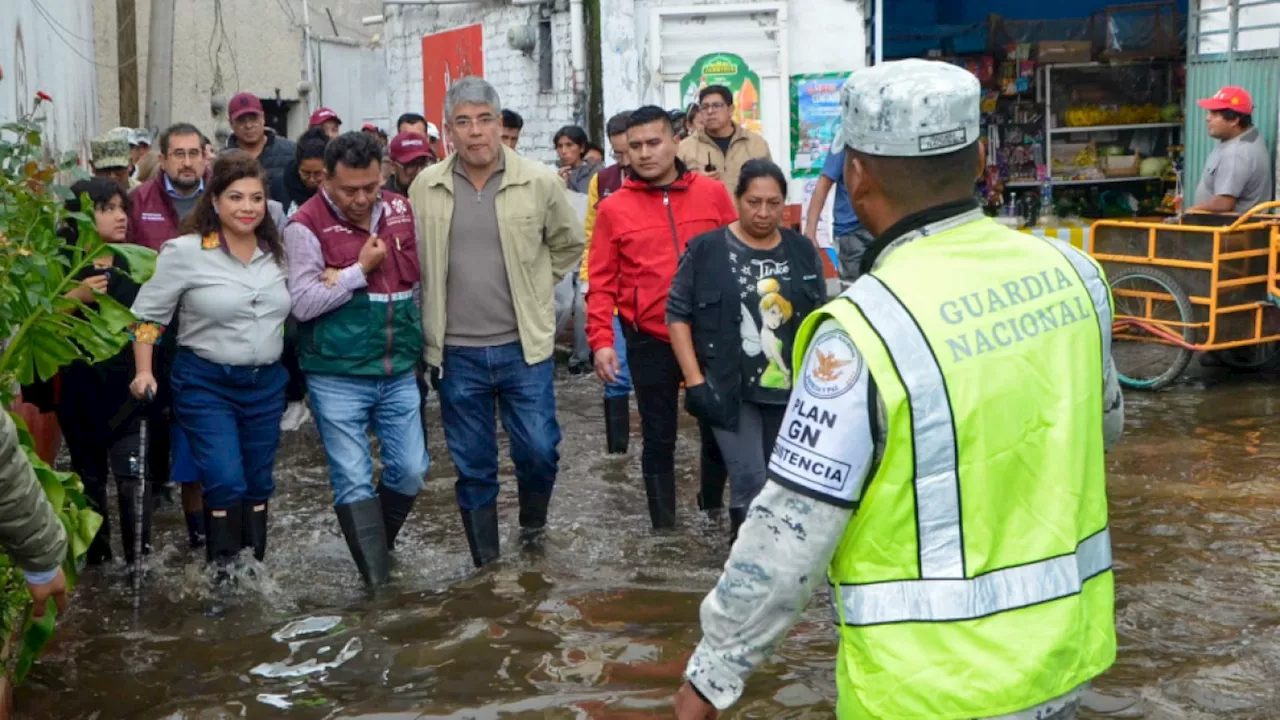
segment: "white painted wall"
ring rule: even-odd
[[[585,109],[576,101],[572,86],[569,15],[567,11],[552,13],[553,89],[547,93],[539,90],[539,49],[528,56],[508,45],[507,36],[509,29],[521,26],[537,27],[540,10],[538,6],[501,4],[494,5],[386,6],[385,41],[390,81],[391,115],[393,119],[403,112],[423,112],[423,74],[421,40],[424,35],[478,23],[483,24],[484,76],[498,91],[503,106],[521,114],[525,123],[518,150],[523,154],[549,163],[556,160],[551,138],[560,127],[570,123],[585,124]]]
[[[44,120],[45,144],[56,150],[78,152],[83,160],[89,157],[89,142],[95,133],[98,122],[95,99],[96,76],[100,72],[113,72],[115,68],[99,69],[94,62],[93,35],[93,14],[90,0],[42,0],[39,8],[32,2],[5,2],[0,15],[0,70],[4,71],[0,85],[0,123],[7,123],[29,114],[35,106],[36,92],[42,91],[53,97],[53,103],[41,103],[36,119]]]

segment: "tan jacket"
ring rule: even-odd
[[[720,179],[733,197],[742,167],[750,159],[761,158],[771,159],[770,149],[764,138],[758,134],[738,126],[730,141],[727,155],[721,152],[719,146],[707,135],[705,130],[700,130],[683,140],[679,145],[678,156],[691,171],[703,172],[708,163],[713,164],[720,173]]]
[[[495,200],[501,241],[525,362],[533,365],[551,357],[554,350],[555,319],[553,299],[554,288],[561,278],[578,267],[585,244],[582,222],[566,194],[564,182],[552,168],[524,158],[503,145],[505,171]],[[447,318],[446,297],[449,261],[449,237],[454,205],[454,168],[459,156],[455,154],[422,170],[410,188],[409,196],[416,220],[422,281],[422,317],[424,336],[424,357],[429,366],[441,367]]]

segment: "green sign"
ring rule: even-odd
[[[760,79],[740,56],[729,53],[712,53],[701,57],[694,62],[688,74],[683,77],[680,84],[682,107],[698,101],[698,93],[702,88],[713,85],[727,86],[734,95],[734,122],[756,133],[761,133]]]

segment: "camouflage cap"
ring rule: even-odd
[[[870,155],[897,157],[921,157],[949,153],[975,142],[980,138],[980,84],[975,76],[962,68],[942,62],[909,59],[889,62],[854,72],[843,86],[841,93],[842,119],[840,132],[833,145],[833,151],[848,148]]]
[[[122,133],[119,128],[104,133],[91,142],[92,163],[95,169],[102,170],[117,168],[127,168],[130,163],[130,147],[126,127]]]

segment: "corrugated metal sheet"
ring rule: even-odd
[[[0,64],[4,77],[0,82],[0,122],[10,122],[31,112],[38,90],[53,97],[53,103],[42,104],[39,112],[45,123],[46,144],[63,151],[74,151],[88,159],[90,139],[97,133],[96,73],[100,70],[95,61],[92,0],[40,0],[39,4],[25,0],[3,0],[0,15]],[[100,68],[104,72],[115,72],[114,57],[109,67]]]
[[[314,41],[318,51],[319,105],[334,110],[342,120],[344,131],[356,130],[366,123],[372,123],[394,134],[394,128],[389,128],[388,71],[380,50],[354,43],[328,38]]]

